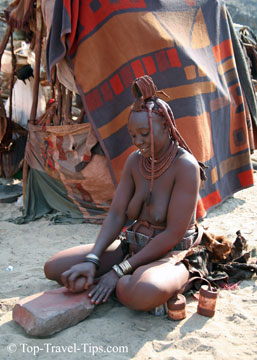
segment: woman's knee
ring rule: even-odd
[[[137,280],[132,276],[123,276],[118,282],[116,288],[116,294],[119,300],[123,305],[135,310],[147,311],[164,302],[169,298],[169,294],[165,288],[159,288],[154,285],[151,281],[143,281]]]
[[[170,267],[164,271],[159,271],[155,268],[146,266],[138,268],[132,275],[124,276],[117,282],[116,293],[119,300],[122,304],[133,309],[147,311],[166,302],[171,297],[188,281],[188,272],[183,264],[178,264],[178,265]]]
[[[56,272],[57,268],[54,260],[49,259],[45,264],[44,267],[44,271],[46,278],[50,280],[54,280],[60,282],[60,274]]]
[[[129,295],[129,286],[131,275],[126,275],[118,280],[115,291],[116,291],[116,295],[121,303],[125,305],[126,300]]]
[[[54,280],[60,283],[61,281],[61,274],[65,271],[72,267],[74,265],[80,262],[83,257],[84,253],[85,253],[86,245],[82,246],[79,246],[61,251],[55,254],[51,257],[48,260],[45,264],[44,267],[45,276],[50,280]]]

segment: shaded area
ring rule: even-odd
[[[1,181],[0,183],[0,203],[11,203],[17,200],[18,197],[22,195],[22,185],[18,184],[1,184]]]
[[[242,25],[246,25],[249,26],[257,35],[257,4],[255,0],[226,0],[225,2],[228,9],[230,13],[234,23],[237,23]]]

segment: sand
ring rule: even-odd
[[[108,303],[98,306],[90,317],[75,326],[49,337],[41,339],[28,336],[21,327],[12,321],[12,308],[19,299],[44,290],[54,289],[58,285],[44,278],[43,263],[54,253],[65,248],[95,241],[100,226],[94,225],[53,225],[44,219],[25,225],[16,225],[6,221],[0,222],[0,277],[1,281],[0,294],[0,360],[11,359],[77,359],[148,359],[207,360],[211,359],[226,360],[257,360],[257,278],[241,282],[235,290],[221,290],[219,294],[215,316],[211,318],[201,316],[196,313],[197,301],[192,298],[187,298],[187,318],[179,322],[171,321],[165,316],[160,317],[127,309],[111,298]],[[202,223],[215,233],[227,235],[230,240],[234,241],[236,232],[239,228],[248,241],[250,247],[257,248],[257,174],[255,170],[255,186],[239,192],[211,211]],[[21,215],[20,211],[15,203],[10,204],[0,204],[0,220]],[[9,267],[13,267],[13,271],[5,271]]]

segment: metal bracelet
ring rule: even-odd
[[[122,262],[118,265],[122,271],[124,275],[129,274],[131,273],[133,269],[128,260],[126,260]]]
[[[99,257],[92,253],[88,253],[90,254],[87,254],[85,258],[90,258],[98,260],[100,263],[100,261]]]
[[[121,269],[117,264],[116,264],[112,266],[112,268],[120,278],[124,276],[125,275]]]
[[[100,265],[100,261],[99,261],[96,259],[90,257],[86,257],[82,260],[85,262],[90,262],[95,264],[97,270],[99,269]]]

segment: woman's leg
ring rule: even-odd
[[[137,310],[148,311],[164,303],[185,285],[189,278],[189,272],[183,263],[173,264],[162,260],[160,261],[156,261],[150,264],[138,268],[133,274],[122,277],[118,282],[116,289],[116,295],[121,303],[130,308]]]
[[[61,274],[65,271],[71,268],[72,266],[82,262],[86,255],[92,251],[94,244],[88,244],[67,249],[57,253],[53,256],[45,263],[44,270],[45,274],[48,279],[56,281],[60,284],[62,284],[61,279]],[[121,243],[118,239],[110,245],[101,257],[100,262],[100,267],[96,274],[97,277],[109,271],[114,264],[121,262],[124,257],[121,247]],[[83,291],[85,283],[85,277],[81,277],[76,280],[75,286],[75,292]]]

